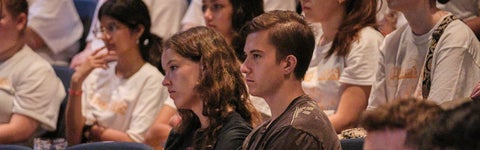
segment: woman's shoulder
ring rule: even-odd
[[[380,40],[380,41],[384,39],[384,37],[379,31],[374,28],[370,26],[368,26],[363,28],[358,32],[360,33],[358,33],[361,39]]]

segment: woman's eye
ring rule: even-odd
[[[177,69],[177,66],[170,66],[170,70],[172,71]]]
[[[219,4],[214,4],[212,9],[215,11],[215,10],[219,10],[224,7],[222,6],[224,5]]]

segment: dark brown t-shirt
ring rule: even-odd
[[[305,95],[296,98],[279,117],[272,122],[268,121],[262,124],[249,134],[244,143],[242,149],[247,150],[274,150],[284,149],[317,150],[323,149],[332,150],[336,150],[341,149],[339,140],[327,116],[309,96]]]

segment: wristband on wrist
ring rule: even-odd
[[[78,90],[78,91],[71,89],[69,89],[68,92],[69,95],[76,96],[80,96],[82,94],[82,90]]]

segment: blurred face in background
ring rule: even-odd
[[[108,16],[102,16],[101,21],[101,27],[95,31],[96,37],[102,39],[105,44],[106,48],[111,51],[115,51],[117,54],[121,55],[125,53],[129,53],[131,51],[138,51],[138,46],[137,42],[144,29],[140,28],[133,30],[127,27],[128,26],[113,18]]]
[[[229,0],[203,0],[202,9],[204,16],[205,21],[207,26],[212,28],[220,32],[225,37],[226,37],[228,43],[232,42],[231,41],[231,35],[233,31],[232,22],[233,7]]]
[[[300,0],[302,8],[302,9],[305,14],[306,19],[312,22],[322,22],[326,21],[332,16],[336,14],[340,14],[337,12],[341,11],[345,11],[342,9],[344,9],[342,4],[344,0]]]

